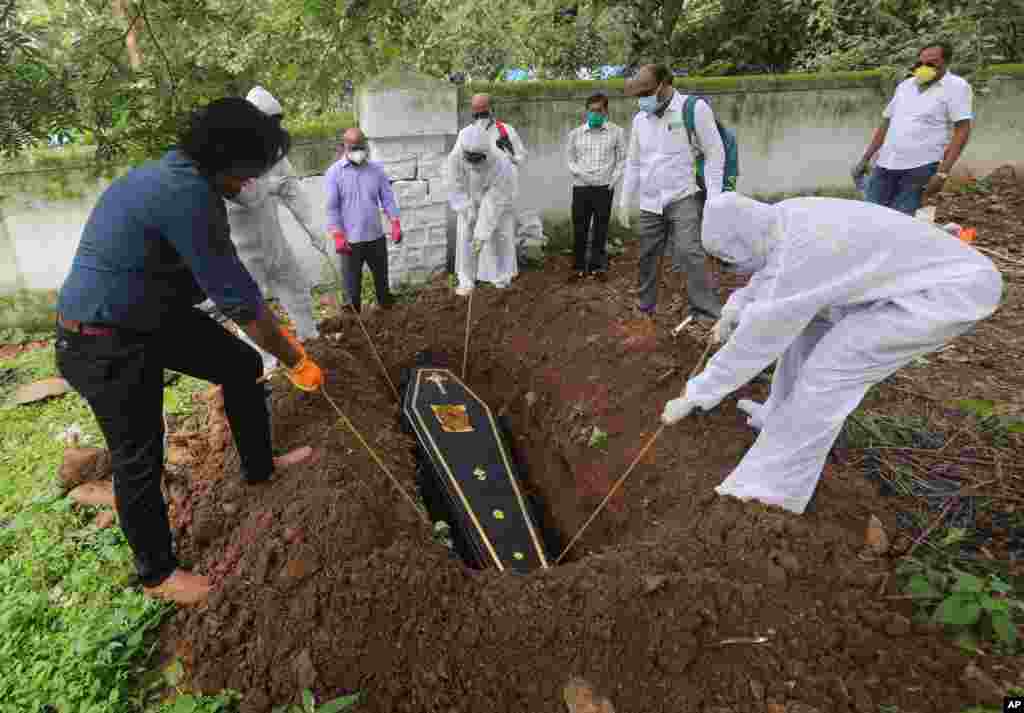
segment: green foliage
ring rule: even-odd
[[[60,710],[104,711],[127,709],[139,668],[152,652],[152,635],[166,613],[166,608],[125,587],[133,558],[119,529],[98,530],[85,526],[68,501],[50,495],[29,502],[0,533],[0,624],[5,634],[0,640],[0,713],[38,711],[48,704]]]
[[[32,26],[24,20],[14,0],[3,0],[0,4],[0,104],[3,108],[3,116],[0,120],[0,156],[10,157],[62,127],[61,120],[74,112],[70,83],[70,69],[63,67],[40,49],[39,39]]]
[[[588,442],[589,447],[601,450],[607,449],[608,441],[608,434],[595,425],[592,429]]]
[[[295,142],[325,140],[338,140],[341,133],[345,130],[357,125],[354,115],[347,112],[341,112],[285,121],[285,125]]]
[[[924,419],[917,417],[899,417],[863,411],[859,411],[849,417],[843,432],[846,447],[853,448],[898,447],[914,447],[916,443],[916,435],[927,431],[927,424]]]
[[[994,573],[984,577],[954,568],[935,568],[916,560],[909,560],[896,571],[904,580],[903,589],[930,617],[932,621],[942,625],[956,635],[958,644],[971,650],[978,649],[979,638],[995,640],[1010,653],[1016,652],[1020,644],[1016,628],[1024,617],[1024,603],[1015,597],[1011,586]],[[945,544],[953,545],[964,533],[950,533]]]
[[[302,691],[302,703],[275,707],[274,713],[336,713],[353,708],[363,698],[361,693],[340,697],[332,701],[317,704],[314,695],[309,689]]]
[[[102,445],[102,436],[87,404],[74,393],[40,403],[0,410],[0,574],[0,713],[38,711],[48,704],[61,711],[100,712],[134,710],[138,701],[138,683],[152,654],[156,630],[169,609],[127,587],[132,573],[132,555],[118,527],[100,531],[87,524],[92,513],[77,511],[59,494],[55,479],[64,447],[61,434],[70,429],[80,430],[83,445]],[[15,383],[0,387],[0,399],[5,401],[12,387],[55,374],[53,348],[30,351],[3,362],[2,367],[15,369]],[[199,382],[183,378],[167,391],[173,400],[186,401],[185,394],[198,387]],[[195,709],[212,713],[218,708]]]
[[[1024,406],[1016,403],[999,403],[989,400],[968,399],[957,402],[959,408],[975,417],[979,432],[987,436],[1000,446],[1007,445],[1011,437],[1024,434]]]
[[[26,289],[0,298],[0,343],[14,342],[16,340],[4,338],[9,330],[21,329],[27,342],[28,333],[36,334],[43,333],[52,336],[54,327],[56,304],[55,295],[49,291]]]

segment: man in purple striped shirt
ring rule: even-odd
[[[385,238],[381,231],[380,209],[390,218],[392,242],[399,244],[402,238],[399,211],[389,179],[381,165],[367,160],[368,152],[366,139],[361,129],[353,128],[346,131],[343,138],[344,153],[342,158],[330,167],[325,178],[325,189],[327,193],[327,231],[334,240],[336,252],[341,256],[342,279],[350,301],[357,311],[361,311],[361,285],[363,264],[368,264],[373,276],[378,305],[388,309],[394,302],[388,283],[388,252]]]

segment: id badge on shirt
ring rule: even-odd
[[[685,131],[685,125],[682,110],[671,110],[666,113],[666,115],[668,122],[668,128],[669,132],[678,132]]]

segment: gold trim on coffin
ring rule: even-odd
[[[506,473],[515,493],[522,514],[542,567],[546,569],[550,567],[524,502],[516,480],[512,475],[513,471],[499,430],[488,405],[448,369],[432,369],[430,373],[444,372],[474,398],[486,413],[501,456],[506,469]],[[425,422],[418,406],[420,387],[426,370],[420,370],[417,375],[411,406],[424,433],[441,462],[451,482],[499,571],[504,571],[505,567],[498,556],[491,542],[453,473]]]

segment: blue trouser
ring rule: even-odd
[[[911,169],[895,170],[886,169],[876,165],[873,170],[867,183],[865,199],[869,202],[885,206],[909,215],[914,215],[921,206],[923,193],[930,179],[936,174],[939,163],[935,162]]]

